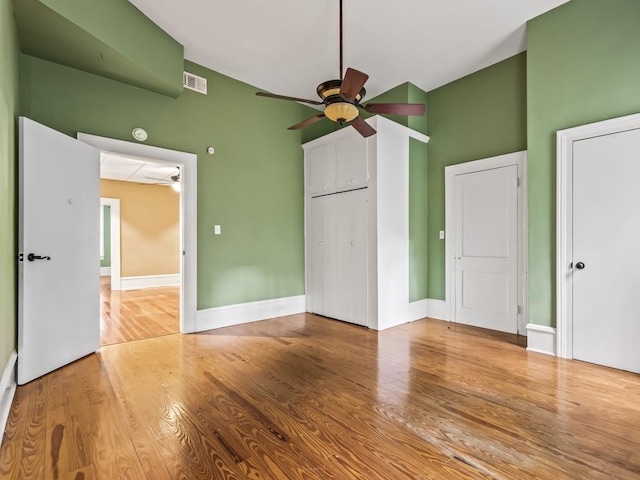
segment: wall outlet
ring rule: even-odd
[[[220,235],[221,233],[221,226],[219,225],[214,225],[214,234],[216,235]]]
[[[439,233],[439,239],[443,240],[444,238],[445,240],[445,232],[444,230],[440,230]]]

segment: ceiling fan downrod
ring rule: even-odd
[[[360,114],[359,109],[376,114],[383,113],[401,115],[424,115],[425,104],[386,103],[382,104],[372,103],[364,105],[360,103],[366,94],[364,86],[369,77],[367,74],[352,68],[348,68],[344,72],[343,31],[344,14],[343,9],[343,0],[339,0],[339,79],[326,81],[317,86],[316,92],[322,101],[310,100],[264,92],[255,92],[259,96],[294,101],[319,106],[324,106],[323,113],[316,115],[290,127],[289,130],[296,130],[307,127],[325,118],[333,121],[342,125],[349,124],[365,138],[376,133],[375,129],[366,122]]]
[[[340,23],[339,28],[340,28],[339,41],[339,50],[340,48],[339,57],[339,64],[340,62],[339,69],[340,69],[339,74],[339,79],[343,81],[343,22],[343,0],[340,0],[339,3],[340,10],[339,19]]]

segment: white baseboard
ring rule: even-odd
[[[408,322],[412,322],[427,317],[428,307],[428,299],[424,299],[409,303],[408,312]]]
[[[212,308],[204,310],[197,310],[196,331],[202,331],[236,325],[278,317],[306,312],[306,304],[305,295],[294,296],[219,307]]]
[[[174,286],[179,286],[181,278],[180,274],[169,274],[165,275],[134,276],[126,277],[121,277],[121,290],[128,290]]]
[[[100,276],[111,276],[111,267],[100,267]]]
[[[17,353],[13,351],[3,371],[0,381],[0,443],[1,445],[5,429],[16,388],[16,369]]]
[[[446,309],[446,301],[437,299],[428,299],[427,310],[427,317],[440,320],[447,320]]]
[[[551,327],[543,326],[530,323],[526,325],[527,335],[527,350],[533,352],[556,356],[556,329]]]
[[[421,300],[409,303],[408,314],[408,321],[411,322],[427,317],[440,320],[446,320],[446,303],[444,300],[430,299]]]

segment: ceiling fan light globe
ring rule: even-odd
[[[350,122],[357,117],[358,117],[359,113],[358,108],[354,104],[346,102],[333,102],[335,103],[328,104],[325,108],[324,113],[326,117],[335,122],[342,123]]]

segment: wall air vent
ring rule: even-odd
[[[207,79],[193,74],[185,71],[183,74],[183,87],[206,95],[207,93]]]

